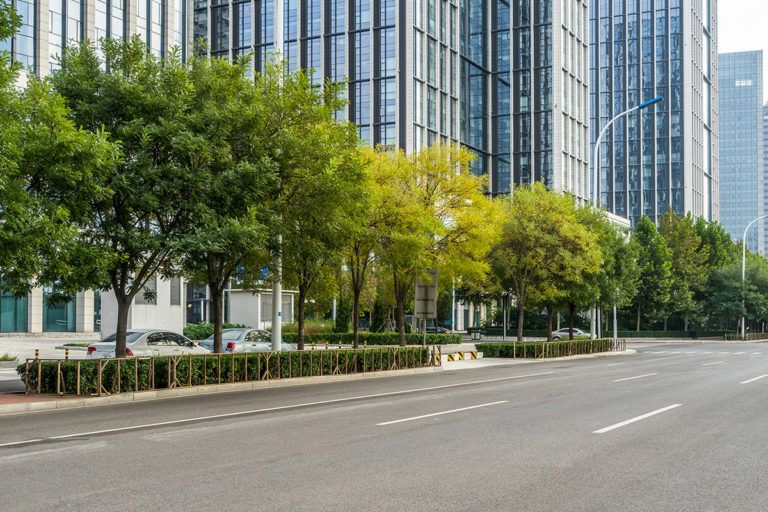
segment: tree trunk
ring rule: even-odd
[[[547,341],[550,342],[552,341],[552,322],[554,314],[551,306],[546,304],[547,318]]]
[[[663,328],[664,332],[667,332],[668,328],[668,318],[664,318],[663,324]]]
[[[298,329],[297,336],[297,350],[304,350],[304,341],[305,305],[306,287],[300,284],[299,289],[298,301],[297,318]]]
[[[636,326],[636,331],[639,332],[640,332],[641,324],[641,309],[639,305],[637,309]]]
[[[359,344],[358,322],[359,312],[359,306],[361,290],[357,286],[353,284],[353,293],[352,316],[353,348],[357,349]]]
[[[126,296],[118,297],[116,292],[117,306],[117,317],[116,338],[115,357],[121,358],[125,357],[126,347],[126,338],[128,319],[128,315],[132,299]]]
[[[684,329],[687,333],[689,329],[689,320],[687,316],[686,316],[684,320]]]
[[[517,341],[522,343],[524,339],[523,332],[524,334],[524,318],[525,314],[524,309],[524,304],[518,299],[518,318]]]
[[[213,353],[222,353],[223,351],[223,290],[219,288],[218,283],[209,283],[208,285],[211,296],[214,330],[214,336]]]
[[[569,313],[568,325],[569,329],[569,341],[573,341],[574,337],[575,312],[576,308],[574,303],[568,303]]]

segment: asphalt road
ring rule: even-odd
[[[753,511],[768,511],[768,442],[765,434],[768,423],[768,345],[710,345],[642,346],[636,355],[494,367],[413,376],[277,389],[0,417],[0,510],[5,511],[126,511],[130,510],[245,511]]]

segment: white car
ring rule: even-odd
[[[161,330],[129,330],[126,334],[126,356],[169,356],[187,354],[206,354],[210,351],[198,345],[184,336],[173,332]],[[116,333],[99,342],[92,344],[87,348],[87,358],[115,358]]]
[[[569,339],[569,328],[568,327],[553,331],[552,336],[553,341],[564,340]],[[578,338],[589,337],[589,333],[588,333],[574,327],[573,332],[574,338]]]

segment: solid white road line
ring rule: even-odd
[[[681,406],[683,404],[674,404],[667,407],[650,412],[610,426],[599,430],[594,431],[593,433],[598,434],[602,434],[645,419]]]
[[[702,366],[707,366],[721,364],[725,363],[725,361],[716,361],[718,362],[714,362],[706,363],[702,364]]]
[[[768,374],[765,374],[760,376],[741,382],[739,383],[741,384],[746,384],[768,377]]]
[[[227,413],[160,422],[129,426],[63,435],[53,436],[46,439],[33,439],[4,444],[0,444],[0,448],[17,445],[39,443],[48,440],[55,440],[76,438],[104,434],[124,432],[143,429],[183,424],[219,419],[252,415],[262,413],[281,411],[313,406],[349,402],[381,397],[402,395],[420,392],[454,388],[469,385],[493,383],[554,374],[558,372],[546,372],[483,380],[405,390],[374,394],[295,404]]]
[[[648,374],[647,374],[631,377],[614,380],[612,382],[614,383],[632,380],[658,375],[658,373],[650,373]]]
[[[6,456],[0,456],[0,463],[7,462],[11,462],[16,460],[39,456],[54,453],[69,451],[85,451],[103,448],[107,446],[107,442],[99,442],[95,443],[91,443],[77,446],[70,446],[27,452]]]
[[[498,401],[496,402],[488,403],[467,407],[445,411],[401,419],[375,424],[378,426],[385,426],[405,422],[449,414],[496,405],[507,403],[509,401]]]

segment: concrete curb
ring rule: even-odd
[[[261,381],[231,383],[137,392],[98,397],[84,397],[12,404],[0,404],[0,416],[5,415],[55,410],[69,409],[156,400],[180,397],[274,388],[369,379],[410,375],[442,371],[443,367],[425,367],[408,369],[328,376],[303,377],[287,379],[280,379]]]

